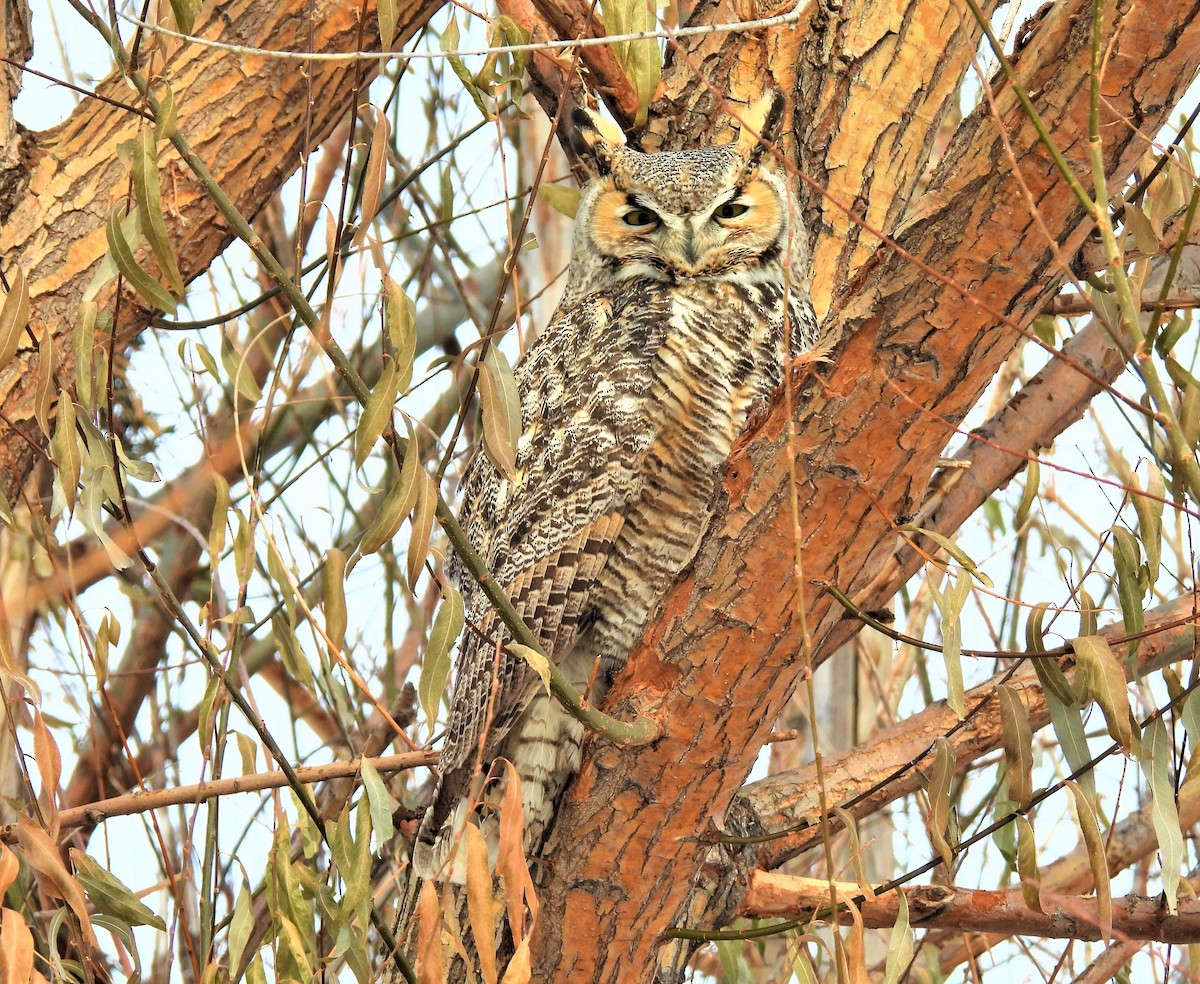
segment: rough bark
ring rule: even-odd
[[[900,891],[907,897],[911,925],[917,928],[1027,935],[1034,937],[1100,941],[1099,902],[1096,898],[1043,894],[1041,913],[1029,908],[1019,890],[1005,891],[974,890],[942,885],[906,886],[857,905],[865,927],[889,928],[897,924]],[[1131,938],[1190,944],[1200,935],[1200,901],[1180,900],[1176,915],[1169,914],[1161,899],[1132,895],[1112,899],[1112,931],[1118,939]],[[749,891],[755,902],[752,912],[765,917],[810,918],[829,906],[828,882],[755,871]],[[861,893],[855,884],[840,883],[839,898],[854,898]],[[838,922],[852,923],[852,916],[846,911],[839,916]]]
[[[878,250],[835,306],[832,369],[799,372],[793,383],[794,422],[780,401],[731,458],[716,519],[691,571],[670,593],[608,701],[609,711],[655,717],[666,730],[660,742],[634,750],[593,742],[560,814],[547,854],[554,859],[551,883],[543,898],[539,957],[543,980],[645,980],[663,931],[679,921],[693,876],[708,848],[701,835],[723,817],[787,695],[809,663],[803,655],[810,640],[815,665],[853,630],[816,580],[835,582],[867,610],[887,600],[898,585],[876,575],[894,547],[894,519],[914,512],[952,425],[963,417],[1020,337],[999,315],[1020,322],[1040,308],[1062,280],[1017,184],[993,118],[981,111],[963,123],[922,199],[910,210],[896,238],[903,249],[958,285],[952,287],[897,252]],[[1146,148],[1135,130],[1154,132],[1200,65],[1200,32],[1193,3],[1173,3],[1152,13],[1124,2],[1106,10],[1105,39],[1116,38],[1103,83],[1102,133],[1110,187],[1119,187]],[[1086,176],[1090,3],[1064,1],[1047,13],[1023,51],[1016,70],[1075,172]],[[1081,245],[1089,224],[1005,83],[996,89],[1001,118],[1046,227],[1069,255]]]
[[[163,39],[166,60],[151,69],[173,88],[181,130],[244,215],[253,216],[339,121],[354,111],[354,94],[373,77],[378,63],[358,61],[306,63],[251,54],[236,55],[215,48]],[[63,124],[51,130],[25,136],[20,149],[28,167],[0,201],[0,256],[23,271],[30,288],[33,332],[38,339],[47,330],[56,337],[60,378],[69,379],[73,364],[69,340],[77,306],[107,250],[105,223],[110,210],[129,190],[129,165],[117,154],[118,145],[134,137],[145,121],[134,113],[95,98],[85,98]],[[270,50],[354,51],[378,46],[373,7],[324,0],[270,4],[236,0],[219,8],[206,7],[195,27],[195,35]],[[179,265],[185,282],[199,276],[231,241],[233,235],[188,170],[172,152],[163,157],[161,177],[168,232],[179,247]],[[38,429],[32,422],[37,348],[30,341],[0,373],[0,412],[35,443],[7,436],[0,444],[0,483],[10,498],[24,481],[34,460]],[[399,4],[397,45],[411,37],[441,0],[408,0]],[[128,292],[120,305],[118,345],[122,347],[148,323],[148,314]],[[99,83],[96,91],[122,103],[132,99],[131,90],[116,76]]]

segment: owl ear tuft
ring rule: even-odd
[[[786,99],[781,90],[773,88],[764,92],[762,97],[749,106],[743,117],[746,125],[742,129],[738,142],[739,148],[748,158],[751,164],[756,166],[769,149],[769,145],[777,144],[783,133],[783,125],[786,106]]]
[[[572,127],[569,138],[570,146],[582,166],[591,177],[602,177],[611,173],[611,162],[617,146],[602,133],[599,119],[590,111],[576,107],[571,114]]]

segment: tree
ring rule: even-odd
[[[549,48],[543,42],[603,34],[592,4],[501,1],[485,40],[542,45],[429,70],[428,118],[465,92],[483,123],[524,149],[503,255],[476,266],[455,215],[471,167],[430,131],[427,166],[410,162],[396,132],[410,125],[420,78],[409,59],[295,60],[264,52],[379,50],[396,50],[435,21],[448,51],[461,35],[435,4],[194,7],[180,0],[169,23],[237,50],[180,40],[72,5],[121,62],[59,127],[6,141],[0,190],[5,301],[0,320],[0,464],[11,515],[5,572],[5,703],[15,710],[10,739],[34,751],[42,794],[13,766],[5,793],[27,811],[11,832],[44,900],[61,896],[71,914],[71,958],[91,966],[90,916],[149,920],[80,855],[55,852],[61,833],[97,845],[111,812],[147,803],[96,804],[108,794],[201,777],[184,759],[202,749],[215,777],[236,746],[249,773],[260,746],[303,801],[311,778],[292,769],[306,742],[280,743],[292,720],[351,760],[432,730],[457,619],[429,536],[449,515],[461,405],[480,387],[484,439],[505,444],[504,362],[475,379],[466,318],[488,339],[512,322],[529,331],[525,257],[528,187],[546,180],[512,100],[524,85],[552,119],[582,78],[648,150],[728,139],[766,84],[789,95],[794,124],[779,150],[801,184],[814,247],[813,292],[830,344],[795,365],[783,392],[731,455],[716,518],[695,562],[667,597],[606,703],[608,715],[651,722],[656,740],[624,746],[595,738],[559,812],[528,918],[508,879],[509,923],[541,981],[672,979],[713,962],[701,939],[745,919],[833,917],[849,923],[821,972],[863,980],[862,926],[893,927],[897,967],[919,921],[918,968],[950,968],[997,943],[989,934],[1116,940],[1079,979],[1102,980],[1148,941],[1197,942],[1197,908],[1179,893],[1196,798],[1183,742],[1194,720],[1190,525],[1200,493],[1190,324],[1182,311],[1196,198],[1185,140],[1155,147],[1200,66],[1200,28],[1192,5],[1057,0],[1022,26],[1006,57],[974,2],[758,7],[750,24],[731,3],[671,7],[660,79],[657,42]],[[168,826],[154,831],[185,975],[210,967],[306,978],[325,962],[370,977],[403,851],[369,878],[371,836],[386,842],[392,821],[379,767],[364,766],[360,810],[347,783],[329,782],[300,809],[279,809],[267,859],[240,892],[215,795],[204,813],[178,815],[178,838],[201,816],[204,851],[180,857]],[[868,623],[885,630],[897,596],[919,635],[930,604],[938,610],[946,670],[916,713],[901,704],[902,674],[878,691],[895,720],[838,755],[813,736],[814,762],[786,752],[772,776],[745,783],[797,685],[804,714],[814,716],[812,674]],[[1054,487],[1038,492],[1045,448],[1100,398],[1132,418],[1142,463],[1113,446],[1093,480],[1111,491],[1065,528],[1049,519]],[[937,871],[938,882],[869,897],[867,872],[838,881],[859,848],[836,832],[903,800],[929,839],[883,877]],[[144,407],[136,370],[170,328],[196,333],[186,353],[164,345],[156,369],[178,380],[195,463],[177,468],[146,508],[129,490],[164,453],[167,416]],[[203,275],[236,239],[255,257],[262,294],[231,314],[229,283],[213,274],[221,330],[171,318],[185,284]],[[951,540],[975,516],[1014,528],[1000,601],[972,621],[963,608],[988,569]],[[52,932],[20,930],[38,907],[6,854],[3,950],[21,980],[34,953],[50,960]],[[739,962],[761,979],[823,957],[795,930],[774,948],[719,944],[724,974]],[[1053,612],[1039,608],[1025,578],[1038,548],[1067,557]],[[961,639],[993,616],[996,676],[961,664]],[[1124,752],[1138,760],[1125,781],[1147,797],[1134,807],[1088,777]],[[87,707],[85,727],[35,699],[48,667],[79,670],[90,689],[55,683],[53,705]],[[414,950],[419,971],[435,974],[437,905],[425,904]],[[1071,804],[1083,850],[1056,851],[1046,828]],[[607,25],[649,26],[641,3],[604,3]],[[21,8],[10,8],[3,48],[19,64],[26,58]],[[260,678],[283,695],[292,718],[259,713]],[[77,744],[73,773],[59,792],[56,744]],[[391,791],[417,809],[420,781],[402,772]],[[416,770],[434,757],[415,750],[380,766]],[[365,295],[353,331],[340,292]],[[982,425],[963,423],[997,379]],[[1127,896],[1116,899],[1109,878],[1134,869]],[[453,358],[440,367],[412,358],[440,346]],[[205,672],[156,680],[184,658]],[[321,205],[331,203],[322,247],[312,243]],[[774,870],[804,861],[820,884]],[[968,86],[979,85],[978,105],[958,119]],[[280,188],[304,161],[301,195]],[[103,594],[104,582],[125,584],[128,603]],[[990,877],[991,894],[965,887],[965,877]],[[1023,496],[998,492],[1023,469]],[[1037,348],[1051,356],[1025,379]],[[302,512],[320,499],[330,519]]]

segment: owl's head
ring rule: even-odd
[[[576,109],[572,145],[590,178],[581,193],[567,294],[579,296],[622,281],[641,279],[676,282],[682,279],[735,280],[742,283],[783,280],[783,259],[791,254],[794,275],[804,275],[808,251],[795,204],[766,144],[755,135],[737,145],[704,147],[694,150],[646,154],[604,137],[591,114]],[[777,135],[783,100],[774,100],[760,129],[768,141]]]

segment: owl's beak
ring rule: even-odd
[[[687,263],[687,273],[692,274],[696,273],[699,257],[699,253],[695,230],[689,226],[683,229],[681,247],[680,251]]]

